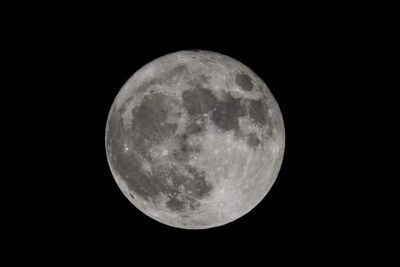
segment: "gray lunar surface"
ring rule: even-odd
[[[110,110],[107,122],[105,139],[107,159],[114,178],[123,193],[135,207],[150,217],[166,225],[187,229],[202,229],[224,225],[237,219],[250,211],[265,197],[276,179],[283,160],[285,141],[285,131],[282,115],[275,99],[263,81],[245,65],[234,59],[218,53],[206,51],[181,51],[160,57],[142,67],[125,84],[118,93]]]

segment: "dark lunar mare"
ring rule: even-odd
[[[182,93],[183,105],[190,116],[189,120],[190,122],[186,129],[188,135],[201,133],[204,129],[203,124],[197,125],[193,122],[204,119],[202,115],[206,113],[211,114],[211,119],[220,130],[225,131],[234,131],[235,136],[239,138],[244,138],[248,145],[252,148],[258,147],[262,142],[255,133],[244,134],[240,128],[239,123],[239,118],[243,116],[249,116],[257,124],[262,127],[268,125],[267,136],[271,137],[273,133],[273,120],[268,114],[268,106],[264,100],[252,100],[238,99],[227,93],[224,96],[223,100],[218,100],[211,90],[198,85]],[[249,91],[253,90],[253,84],[251,78],[245,74],[237,74],[235,82],[244,90]]]
[[[170,199],[166,203],[167,208],[173,211],[181,211],[188,205],[192,210],[199,207],[198,200],[208,196],[213,189],[212,185],[206,181],[205,172],[187,164],[189,157],[192,153],[199,153],[200,147],[193,147],[188,141],[190,136],[205,133],[205,118],[203,114],[208,113],[212,122],[223,131],[234,131],[235,135],[245,139],[250,147],[256,147],[261,143],[256,134],[250,133],[246,135],[242,134],[239,125],[239,118],[248,115],[258,124],[263,126],[268,124],[272,130],[272,120],[268,115],[268,108],[262,100],[245,100],[237,99],[229,94],[225,94],[223,100],[218,100],[211,90],[193,82],[193,88],[182,92],[182,106],[187,110],[189,117],[184,133],[176,134],[179,125],[166,123],[168,112],[175,106],[180,106],[176,99],[161,93],[154,93],[145,97],[141,102],[141,104],[130,111],[126,110],[127,106],[131,99],[127,100],[120,110],[113,108],[107,127],[107,147],[109,151],[109,159],[114,169],[132,191],[147,201],[153,200],[162,193]],[[149,148],[170,138],[174,138],[178,148],[173,152],[174,164],[180,164],[189,174],[183,174],[174,167],[166,167],[161,162],[155,167],[156,161],[148,154]],[[185,67],[179,66],[163,77],[164,83],[187,72]],[[252,90],[252,85],[247,76],[240,75],[236,77],[236,82],[246,91]],[[123,112],[131,112],[132,121],[130,127],[124,128],[122,117]],[[142,165],[144,159],[148,161],[152,167],[151,172],[145,172]],[[149,86],[156,81],[151,81],[142,86]],[[182,195],[180,191],[182,187],[186,194]],[[125,145],[129,145],[129,149],[125,150]]]
[[[248,75],[240,73],[238,73],[235,78],[235,80],[236,84],[244,90],[247,91],[251,91],[253,89],[253,85],[252,80]]]
[[[142,167],[143,159],[147,159],[152,165],[156,164],[155,160],[148,154],[148,150],[152,145],[160,143],[174,135],[177,129],[177,124],[170,124],[166,123],[167,116],[168,112],[175,103],[173,99],[161,93],[157,93],[144,98],[140,106],[136,107],[132,110],[132,120],[130,128],[125,128],[122,119],[122,115],[127,109],[126,103],[120,111],[114,107],[110,116],[107,129],[107,145],[110,163],[118,174],[126,183],[128,188],[147,201],[152,200],[162,193],[169,197],[166,206],[173,211],[182,211],[187,204],[191,209],[198,208],[197,199],[204,197],[212,190],[212,186],[205,179],[205,173],[194,167],[189,167],[186,163],[190,154],[195,150],[187,144],[188,134],[184,134],[174,138],[180,138],[178,141],[182,147],[181,160],[177,161],[187,169],[189,175],[184,175],[173,167],[163,167],[162,164],[152,169],[152,173],[145,172]],[[185,192],[189,191],[193,192],[185,196],[179,196],[180,193],[179,188],[183,186]],[[200,130],[193,126],[193,129],[188,132],[191,134]],[[129,149],[125,151],[125,145],[130,144]],[[172,181],[171,185],[168,181]]]
[[[123,125],[119,125],[123,130],[125,136],[129,136],[129,140],[133,145],[132,149],[140,153],[145,158],[150,160],[147,150],[154,144],[159,143],[163,140],[170,138],[176,131],[178,127],[177,123],[171,124],[165,122],[168,116],[168,112],[173,106],[179,104],[172,97],[159,93],[155,93],[144,98],[140,106],[134,108],[130,111],[126,111],[127,103],[122,107],[120,111],[116,111],[121,118],[124,112],[130,112],[132,119],[130,129],[125,129]]]
[[[212,91],[199,85],[197,85],[192,88],[183,92],[182,95],[183,105],[190,116],[188,125],[185,132],[189,135],[194,134],[198,134],[204,131],[203,121],[199,126],[195,122],[198,120],[204,120],[203,114],[207,113],[211,115],[211,120],[221,131],[233,131],[236,137],[244,138],[250,147],[255,148],[262,143],[254,132],[246,135],[241,130],[239,124],[239,118],[247,115],[254,120],[254,122],[260,126],[269,125],[267,135],[271,137],[273,124],[268,114],[268,107],[264,100],[250,100],[238,99],[227,93],[224,96],[223,100],[218,100]],[[248,91],[252,90],[253,85],[249,76],[245,74],[237,74],[236,81],[243,89]],[[185,150],[185,145],[182,149]]]
[[[159,77],[155,77],[149,81],[143,82],[137,89],[137,94],[143,94],[149,87],[153,85],[167,83],[171,82],[174,78],[178,76],[182,76],[188,74],[188,70],[186,66],[184,65],[179,65],[167,72],[163,75]],[[127,101],[129,100],[128,98]]]
[[[137,155],[131,152],[125,153],[124,143],[125,140],[129,139],[132,134],[125,130],[120,113],[114,109],[108,122],[107,135],[107,143],[109,158],[111,164],[113,168],[126,183],[129,188],[148,201],[150,195],[157,190],[150,178],[142,172],[140,162]]]
[[[258,147],[261,143],[261,142],[255,133],[249,133],[246,137],[247,144],[252,148],[254,148]]]
[[[184,107],[190,115],[194,116],[207,113],[212,110],[216,103],[217,103],[217,99],[214,95],[210,89],[204,88],[197,84],[194,88],[183,91],[182,95],[183,105]]]
[[[195,167],[184,164],[183,166],[190,174],[190,176],[186,176],[173,169],[174,168],[165,170],[166,172],[166,176],[162,177],[164,182],[168,176],[172,180],[173,186],[170,186],[163,191],[170,199],[165,203],[169,209],[173,211],[181,211],[187,203],[191,209],[198,207],[197,203],[199,199],[201,199],[208,195],[213,189],[212,185],[206,181],[204,172]],[[182,187],[186,193],[185,195],[179,195],[179,188]]]
[[[224,100],[216,102],[215,108],[212,114],[211,118],[213,122],[217,125],[217,127],[224,131],[233,130],[237,135],[240,129],[239,124],[239,117],[245,116],[246,112],[245,107],[242,106],[240,99],[233,98],[230,94],[226,94]]]
[[[192,117],[192,118],[207,113],[211,113],[211,120],[215,123],[217,127],[224,131],[234,130],[237,134],[239,131],[239,117],[244,116],[246,113],[245,107],[241,103],[241,99],[236,99],[229,94],[225,94],[224,99],[220,102],[212,92],[212,91],[199,85],[198,85],[193,88],[187,90],[182,93],[183,106]]]
[[[182,162],[186,163],[189,159],[190,154],[192,153],[196,153],[200,152],[200,146],[198,145],[193,145],[188,142],[188,140],[190,136],[186,131],[185,133],[175,136],[175,140],[177,145],[176,149],[173,152],[173,156],[178,162]]]
[[[193,196],[200,199],[209,194],[213,188],[212,185],[205,180],[206,176],[205,172],[196,168],[192,166],[187,166],[188,173],[189,172],[192,176],[191,182],[187,184],[187,189],[191,191]]]
[[[251,100],[247,102],[248,109],[248,113],[249,115],[255,122],[256,123],[261,126],[268,126],[268,130],[267,134],[268,136],[272,136],[272,132],[273,122],[272,118],[268,115],[268,110],[269,108],[265,101],[266,100]]]

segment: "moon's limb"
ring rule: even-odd
[[[228,223],[244,215],[257,205],[266,195],[276,178],[282,163],[285,141],[283,119],[277,103],[267,87],[259,77],[243,64],[229,57],[212,52],[181,51],[157,59],[146,65],[132,76],[118,93],[110,112],[106,129],[106,145],[107,157],[114,177],[125,196],[140,210],[154,219],[171,226],[189,229],[200,229],[214,227]]]

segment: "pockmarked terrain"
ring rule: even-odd
[[[171,226],[188,229],[201,229],[219,226],[230,222],[244,215],[257,205],[269,191],[278,174],[283,159],[285,140],[285,133],[282,115],[275,99],[263,81],[247,67],[236,60],[224,55],[207,51],[181,51],[161,57],[144,66],[129,79],[120,91],[111,107],[106,128],[106,153],[112,173],[118,185],[127,198],[141,211],[155,220]]]

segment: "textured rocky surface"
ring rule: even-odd
[[[136,207],[149,216],[163,223],[180,228],[195,229],[215,227],[232,221],[247,213],[263,199],[277,177],[283,159],[285,134],[282,116],[277,103],[263,81],[248,68],[239,62],[227,56],[207,51],[180,51],[157,59],[144,66],[130,78],[120,91],[111,107],[106,129],[106,151],[111,170],[116,181],[124,194]]]

